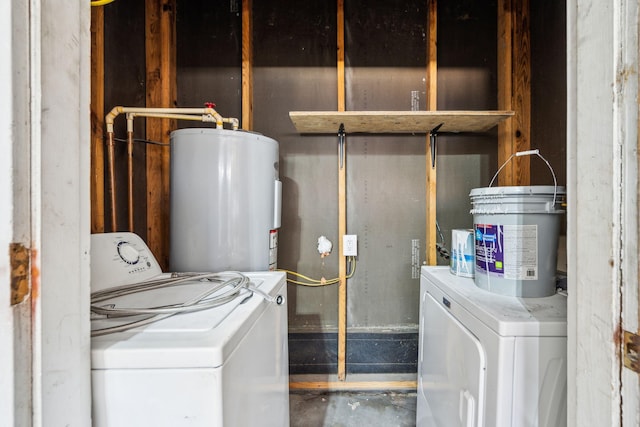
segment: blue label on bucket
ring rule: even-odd
[[[510,225],[474,224],[476,262],[475,263],[477,273],[510,280],[538,280],[539,271],[538,258],[538,225]]]
[[[501,225],[481,224],[475,224],[475,256],[476,272],[480,271],[486,274],[489,272],[502,276],[504,273],[504,255],[502,238],[503,232]]]

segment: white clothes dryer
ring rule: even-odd
[[[453,275],[448,267],[422,267],[421,276],[420,326],[418,372],[417,426],[453,427],[457,426],[506,427],[542,426],[546,427],[565,426],[567,397],[566,362],[567,329],[566,322],[566,296],[558,294],[543,298],[522,298],[498,295],[477,287],[472,279]]]
[[[224,277],[246,277],[250,283],[233,291],[230,284],[219,280],[218,288],[204,299],[204,303],[218,299],[213,307],[172,315],[159,314],[160,320],[145,324],[125,325],[150,316],[137,315],[127,321],[117,315],[92,315],[91,363],[92,367],[92,413],[94,426],[154,426],[289,426],[287,317],[285,273],[279,272],[256,272],[252,273],[225,273]],[[138,236],[132,233],[107,233],[92,235],[92,297],[99,291],[125,285],[124,289],[159,282],[172,275],[162,273],[150,250]],[[151,301],[156,308],[173,308],[185,301],[192,301],[209,292],[213,279],[201,279],[139,293],[125,293],[91,304],[108,309],[115,307],[147,307]],[[120,332],[106,333],[113,327],[124,329]]]

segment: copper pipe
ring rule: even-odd
[[[111,217],[112,231],[117,231],[116,210],[115,156],[114,121],[119,114],[127,113],[128,190],[128,212],[129,230],[133,232],[133,119],[137,116],[189,120],[195,120],[205,122],[215,122],[218,129],[223,129],[223,123],[230,123],[235,131],[239,128],[239,122],[237,118],[224,118],[213,108],[213,104],[207,104],[207,108],[148,108],[115,106],[105,117],[108,139],[109,192],[111,203]]]
[[[134,211],[133,200],[133,151],[134,135],[133,130],[127,130],[127,159],[128,195],[128,213],[129,231],[134,232],[134,216],[133,209]]]
[[[115,180],[115,167],[114,163],[115,151],[115,145],[114,134],[112,130],[107,132],[108,140],[107,144],[108,152],[108,161],[109,183],[109,191],[111,215],[111,228],[113,232],[117,231],[116,213]]]

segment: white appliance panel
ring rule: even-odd
[[[189,369],[122,369],[92,370],[93,403],[92,408],[93,425],[97,427],[104,426],[179,426],[186,425],[195,426],[206,425],[223,426],[223,414],[222,399],[218,398],[223,393],[221,369],[211,369],[191,368]],[[181,389],[174,388],[181,383]]]
[[[558,294],[552,296],[540,298],[522,298],[500,295],[486,291],[476,286],[473,279],[453,275],[446,267],[423,267],[423,275],[427,275],[429,281],[439,288],[444,289],[463,307],[470,312],[480,321],[502,336],[566,336],[567,332],[566,321],[567,313],[565,296]]]
[[[246,297],[241,296],[222,306],[211,309],[185,314],[176,315],[160,321],[122,333],[93,337],[92,342],[92,365],[94,369],[133,368],[166,368],[219,367],[238,344],[240,340],[264,310],[275,307],[286,310],[286,304],[279,306],[256,294],[250,297],[247,292]],[[285,282],[284,272],[265,272],[263,273],[244,273],[262,290],[274,297],[285,292],[282,287]],[[119,324],[119,319],[108,319],[97,322],[96,326],[102,326],[110,321]]]
[[[275,259],[271,261],[270,234],[273,229],[279,228],[281,211],[281,185],[279,181],[279,145],[277,141],[258,133],[239,130],[200,128],[184,128],[171,132],[170,203],[170,267],[172,271],[263,271],[277,268]]]
[[[524,337],[517,340],[514,353],[515,365],[513,384],[513,397],[514,404],[512,410],[514,420],[524,420],[522,425],[543,426],[564,426],[566,422],[567,400],[567,389],[566,374],[567,370],[566,349],[566,337],[546,337],[540,340],[533,337]],[[538,401],[538,405],[530,404]]]
[[[484,406],[484,387],[486,363],[484,351],[478,339],[435,301],[430,294],[423,294],[425,314],[423,323],[430,326],[426,330],[420,345],[428,349],[442,348],[437,352],[429,351],[425,356],[427,361],[421,364],[419,372],[419,391],[422,396],[429,394],[431,413],[437,425],[456,426],[478,426],[477,420],[483,415],[478,413]]]
[[[561,314],[566,312],[566,298],[560,295],[544,298],[519,298],[496,295],[476,287],[473,280],[452,275],[447,267],[423,267],[421,281],[421,310],[418,382],[417,426],[483,426],[487,427],[562,426],[566,424],[566,323]],[[480,386],[477,413],[475,420],[469,414],[467,405],[474,393],[459,380],[463,375],[474,377],[479,376],[478,353],[485,356],[484,389]],[[445,391],[449,394],[449,402],[442,402]],[[469,343],[476,343],[478,350],[472,350]],[[461,397],[453,399],[456,390]],[[504,303],[504,310],[499,306]]]
[[[245,273],[258,289],[252,293],[244,289],[238,298],[214,308],[186,314],[180,314],[124,332],[92,337],[92,395],[93,425],[97,427],[125,427],[202,426],[212,427],[254,425],[280,427],[289,425],[287,310],[285,273],[280,272]],[[92,253],[92,264],[101,264],[94,257],[104,253],[106,261],[99,269],[109,276],[95,276],[95,290],[122,284],[131,268],[129,263],[124,263],[114,254],[121,241],[134,242],[141,252],[151,254],[139,237],[125,233],[108,233],[95,238],[98,250]],[[189,285],[163,289],[151,297],[155,305],[165,304],[174,299],[184,300],[202,291],[203,283],[193,283]],[[125,306],[143,305],[148,297],[133,294],[113,299]],[[120,323],[121,319],[104,319],[91,326]],[[155,278],[135,270],[134,277],[144,276],[144,281]],[[125,255],[136,256],[132,250]],[[269,295],[268,300],[258,293]]]
[[[130,232],[117,232],[113,233],[91,234],[91,291],[93,292],[112,287],[141,282],[161,276],[162,271],[155,258],[145,243],[138,235]]]
[[[288,391],[288,356],[286,302],[280,306],[256,295],[235,308],[223,322],[207,332],[175,332],[175,325],[163,331],[162,323],[168,320],[179,322],[180,317],[202,316],[209,312],[213,315],[220,307],[200,312],[176,316],[148,326],[143,331],[114,334],[93,338],[92,362],[94,426],[170,427],[183,425],[217,427],[238,425],[287,426],[289,422]],[[252,277],[270,275],[279,279],[266,281],[269,286],[265,289],[272,295],[286,291],[283,273],[246,273]]]
[[[223,403],[224,408],[224,426],[255,426],[278,427],[289,425],[289,403],[288,374],[289,370],[287,332],[288,328],[287,317],[282,312],[286,312],[286,306],[276,306],[272,304],[254,323],[252,329],[245,334],[241,342],[225,363],[222,379],[225,396]],[[274,337],[283,337],[283,339],[274,339]],[[281,292],[287,291],[281,288]]]

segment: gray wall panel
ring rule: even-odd
[[[419,308],[419,265],[424,261],[426,204],[425,197],[425,172],[426,135],[361,135],[348,137],[347,233],[359,235],[358,272],[348,283],[348,327],[360,330],[383,328],[392,329],[417,327]],[[422,2],[389,2],[371,7],[366,1],[352,1],[345,4],[346,61],[348,65],[346,73],[347,110],[411,110],[412,91],[418,91],[420,109],[426,109],[426,4]],[[412,242],[416,246],[417,258],[412,257]]]
[[[425,219],[425,136],[397,135],[363,135],[348,138],[347,221],[349,234],[357,234],[359,242],[358,271],[348,284],[348,325],[359,329],[415,326],[418,320],[419,302],[419,282],[417,270],[424,259]],[[417,252],[419,259],[412,260],[412,243],[415,239],[418,245]]]
[[[279,236],[278,264],[280,268],[296,271],[311,277],[330,279],[336,277],[338,272],[337,253],[338,216],[337,207],[337,140],[335,136],[299,135],[288,116],[291,110],[336,109],[336,77],[334,69],[315,67],[284,67],[259,67],[254,70],[254,130],[277,139],[280,144],[280,177],[283,183],[282,227]],[[289,320],[291,329],[311,329],[316,330],[337,325],[337,285],[316,288],[289,286]],[[323,234],[334,243],[334,252],[327,258],[321,258],[317,250],[317,238]]]
[[[487,2],[440,2],[438,6],[438,110],[489,110],[497,108],[497,42],[497,11],[495,1]],[[497,134],[495,130],[481,134],[443,135],[439,137],[437,165],[437,219],[445,241],[445,247],[450,251],[451,229],[472,227],[473,221],[470,209],[469,191],[474,188],[487,186],[497,167]],[[447,264],[446,260],[438,258],[439,264]]]
[[[280,141],[280,176],[283,183],[283,214],[279,240],[278,262],[280,267],[298,272],[316,279],[338,277],[337,242],[338,226],[337,197],[337,138],[332,135],[300,135],[290,121],[288,113],[295,110],[335,110],[337,105],[335,4],[324,2],[307,2],[302,8],[300,2],[254,2],[254,129]],[[288,287],[290,331],[305,330],[314,331],[335,328],[337,324],[337,285],[312,288],[292,285]],[[317,238],[323,234],[334,243],[334,251],[328,258],[321,258],[317,250]]]

